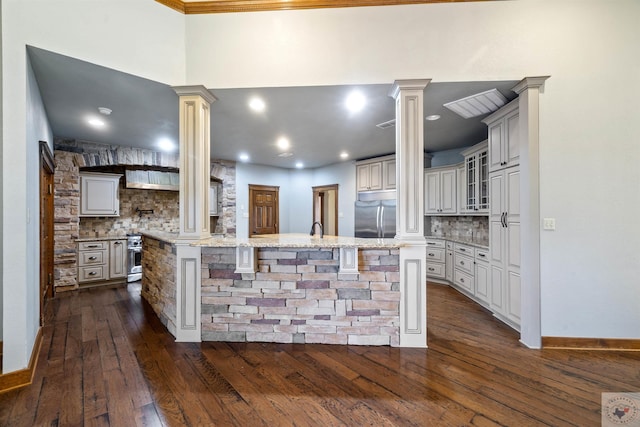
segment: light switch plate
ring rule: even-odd
[[[555,218],[544,218],[543,221],[543,229],[546,230],[554,231],[556,228],[556,222]]]

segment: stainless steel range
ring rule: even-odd
[[[141,280],[142,276],[142,267],[141,263],[142,249],[142,236],[138,233],[133,233],[131,234],[127,234],[128,256],[128,277],[127,281],[130,282]]]

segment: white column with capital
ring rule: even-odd
[[[529,348],[541,348],[541,308],[540,301],[541,297],[540,272],[540,223],[541,225],[539,194],[539,115],[540,95],[549,76],[528,77],[519,82],[512,90],[518,94],[519,118],[520,164],[520,198],[521,284],[521,316],[520,341]]]
[[[426,282],[426,243],[424,235],[424,116],[423,109],[424,89],[431,80],[422,79],[418,80],[396,80],[390,93],[396,103],[396,185],[397,197],[396,238],[402,242],[400,250],[400,347],[427,347]]]
[[[193,342],[201,342],[201,248],[190,244],[202,238],[210,237],[209,213],[210,158],[210,105],[217,99],[203,86],[181,86],[173,88],[179,97],[180,173],[179,204],[180,227],[178,240],[176,244],[176,341]]]

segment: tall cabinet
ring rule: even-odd
[[[491,285],[490,296],[490,306],[494,313],[519,330],[521,306],[520,251],[520,187],[518,105],[516,99],[482,121],[488,125],[489,189],[490,200],[489,207],[489,229],[490,257],[489,276]]]

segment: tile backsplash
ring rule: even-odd
[[[120,217],[80,217],[79,230],[80,237],[95,237],[123,235],[127,233],[136,232],[143,230],[156,230],[170,232],[179,232],[179,193],[175,191],[168,191],[125,188],[121,185],[119,194],[120,200]],[[145,213],[140,216],[136,209],[145,210],[153,210],[153,213]]]
[[[489,227],[488,217],[482,216],[425,216],[425,233],[427,236],[454,237],[466,237],[481,241],[485,240],[488,241]]]

